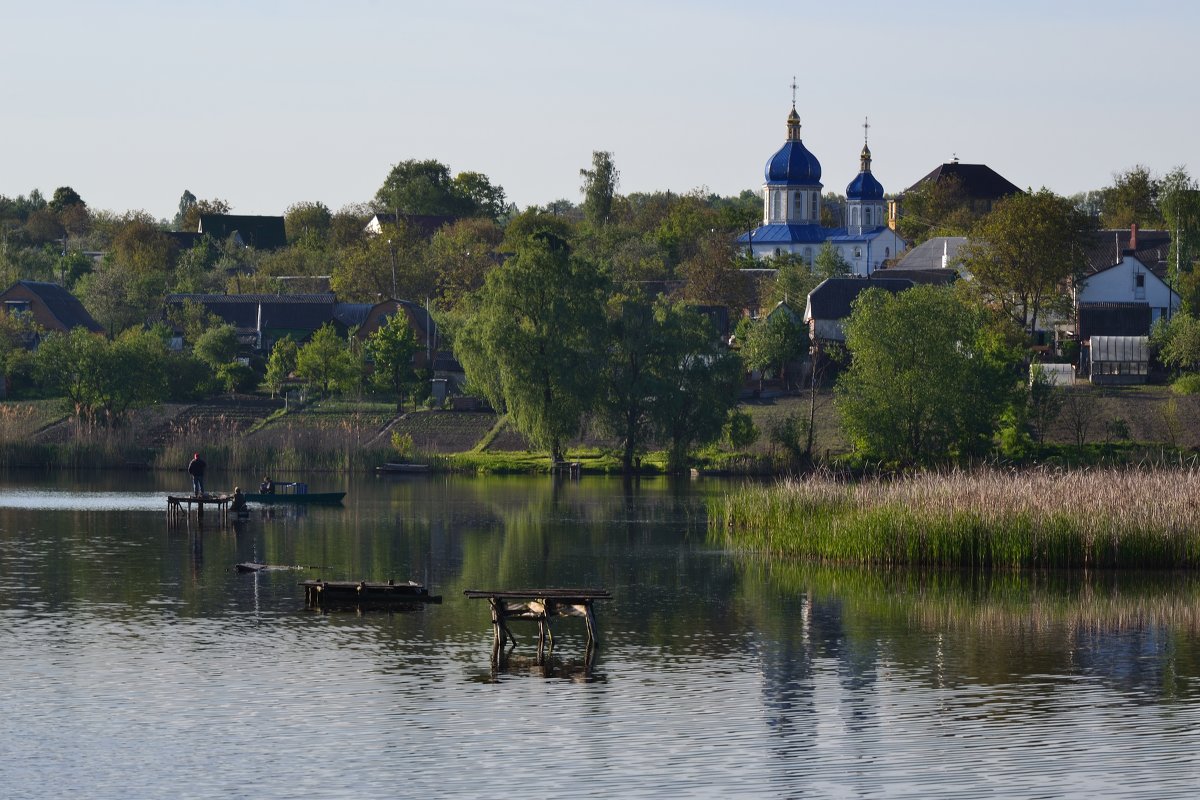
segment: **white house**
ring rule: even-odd
[[[1181,302],[1179,294],[1175,292],[1153,271],[1135,256],[1126,253],[1117,264],[1087,275],[1076,288],[1075,303],[1077,308],[1085,304],[1108,303],[1135,303],[1144,304],[1150,308],[1151,324],[1163,316],[1169,317],[1178,311]]]

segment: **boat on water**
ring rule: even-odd
[[[345,496],[346,492],[309,492],[307,483],[301,482],[274,482],[273,487],[274,491],[269,493],[244,493],[246,502],[268,505],[279,504],[340,504]]]
[[[423,473],[428,472],[430,468],[429,464],[388,462],[375,468],[376,474],[390,474]]]

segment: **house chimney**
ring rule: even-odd
[[[1138,228],[1138,224],[1136,223],[1131,223],[1130,230],[1130,240],[1128,249],[1132,251],[1136,251],[1138,246],[1137,242]]]

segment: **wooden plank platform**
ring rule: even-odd
[[[167,514],[168,522],[187,518],[194,507],[198,519],[203,520],[206,506],[214,506],[224,520],[228,518],[229,504],[232,500],[232,495],[206,493],[202,495],[167,495]]]
[[[599,644],[594,605],[595,601],[611,599],[610,591],[602,588],[540,588],[536,589],[506,589],[494,590],[468,589],[463,592],[468,599],[487,599],[490,605],[494,634],[493,659],[501,659],[506,641],[515,647],[517,641],[506,624],[511,619],[533,621],[538,623],[538,658],[542,659],[549,643],[549,651],[553,651],[554,641],[551,624],[558,617],[580,617],[584,619],[587,632],[587,648],[589,652]]]
[[[311,606],[381,604],[417,602],[434,603],[441,603],[442,599],[440,595],[430,595],[426,587],[411,581],[400,583],[390,581],[383,583],[375,583],[364,581],[325,581],[317,579],[304,581],[299,584],[305,587],[306,601]]]

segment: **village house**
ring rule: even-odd
[[[87,311],[79,300],[62,286],[52,283],[27,280],[18,280],[0,295],[4,311],[9,314],[20,313],[29,314],[39,327],[47,331],[67,332],[76,327],[83,327],[94,333],[104,333],[103,329]]]

